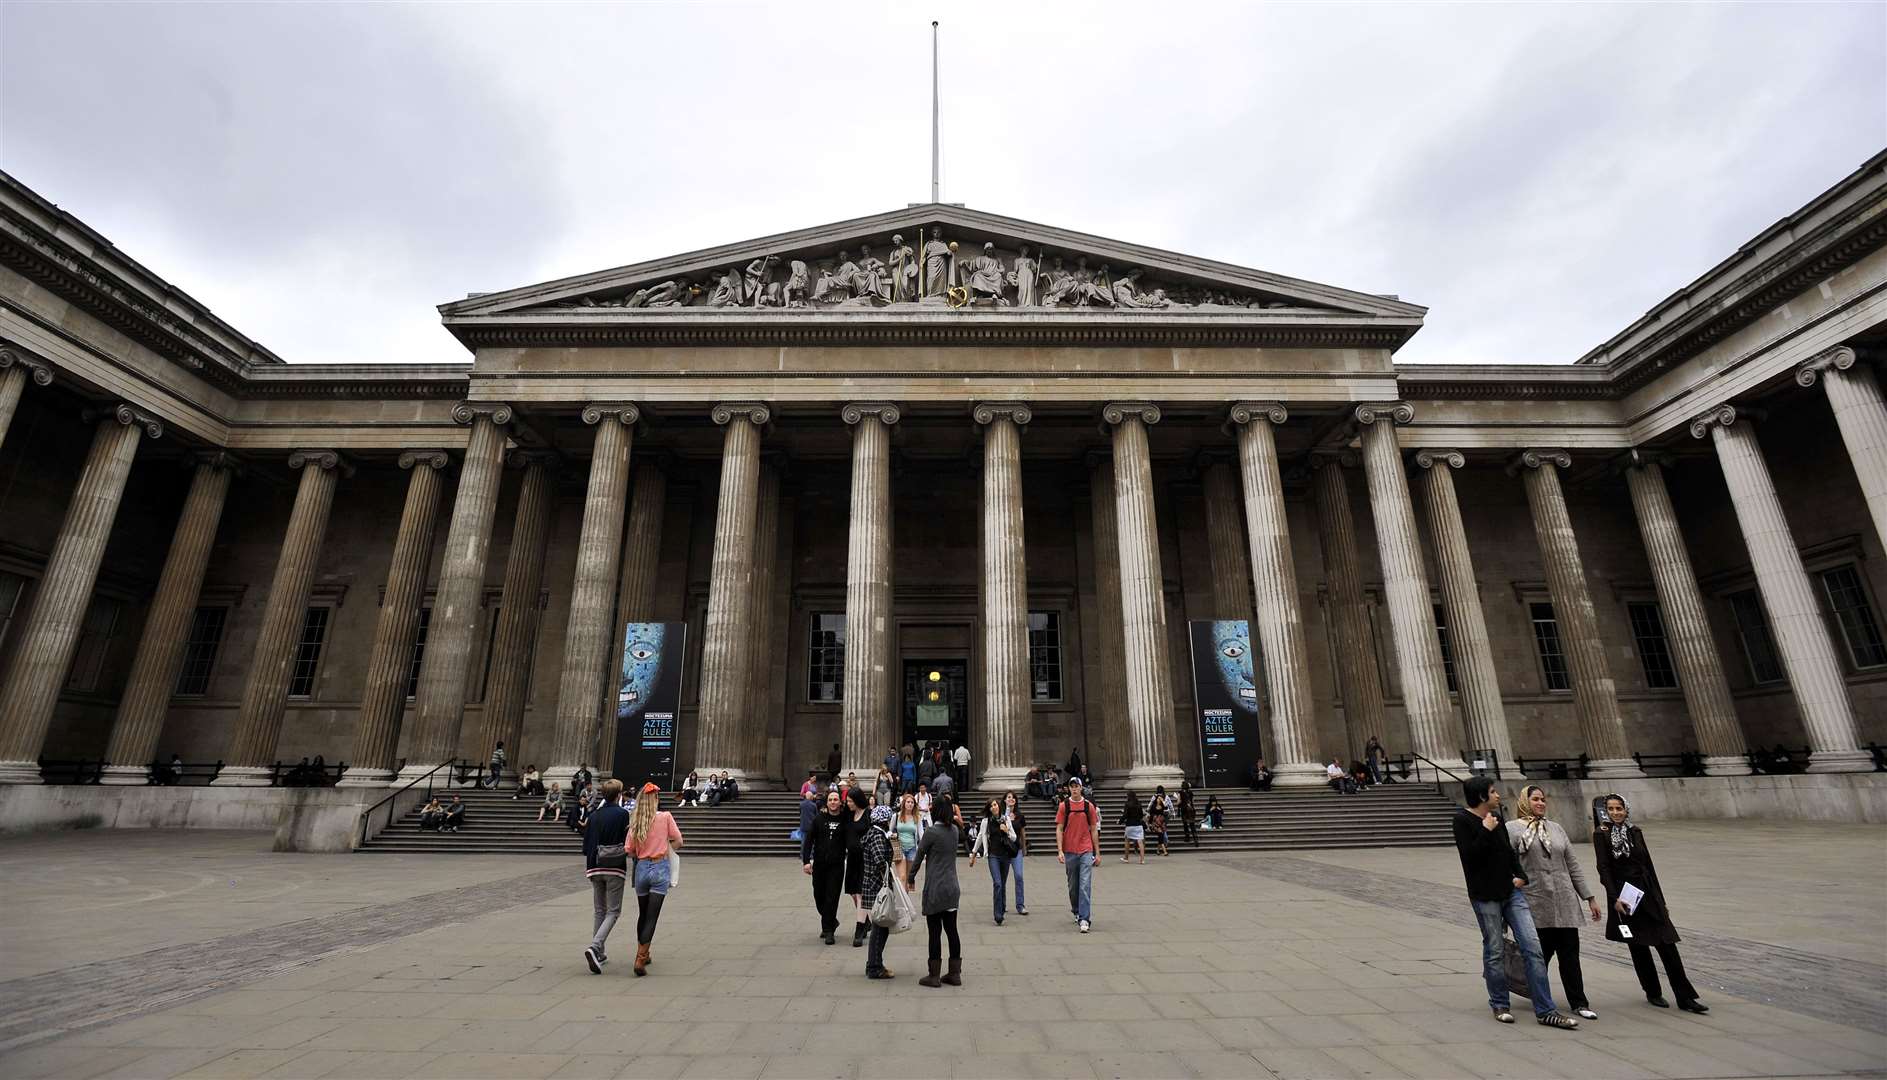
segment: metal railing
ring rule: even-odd
[[[304,787],[332,786],[345,774],[349,767],[344,761],[334,765],[309,763],[305,761],[295,765],[286,765],[280,761],[274,762],[271,768],[270,781],[271,786]]]
[[[1633,753],[1632,758],[1647,776],[1662,775],[1673,777],[1700,777],[1705,775],[1702,755],[1696,752],[1686,751],[1672,754],[1655,754]]]
[[[224,767],[224,762],[220,760],[210,763],[166,762],[153,761],[148,765],[146,783],[151,786],[206,786],[214,783]]]
[[[362,811],[360,820],[359,845],[367,843],[367,832],[372,815],[382,806],[387,806],[387,819],[384,828],[391,827],[395,819],[398,798],[423,782],[426,786],[427,796],[431,796],[434,786],[434,777],[442,770],[447,770],[444,786],[452,787],[453,771],[461,767],[461,761],[457,758],[442,762]]]
[[[1433,785],[1438,794],[1444,794],[1442,778],[1444,774],[1458,783],[1464,782],[1465,778],[1454,772],[1419,754],[1412,752],[1404,756],[1410,760],[1414,777],[1409,781],[1417,784],[1428,783]],[[1433,773],[1432,779],[1425,781],[1422,776],[1424,763]]]
[[[1771,749],[1752,749],[1745,755],[1753,772],[1772,775],[1787,774],[1799,774],[1805,772],[1812,751],[1810,746],[1788,747],[1779,745]]]
[[[1587,778],[1589,759],[1588,755],[1582,754],[1576,757],[1552,757],[1516,758],[1516,765],[1522,773],[1538,779],[1562,780]]]
[[[103,771],[110,763],[102,759],[51,759],[41,757],[37,763],[40,769],[42,782],[49,785],[95,785],[101,782]]]

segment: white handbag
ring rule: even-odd
[[[678,852],[670,848],[667,855],[667,861],[669,873],[669,886],[672,888],[678,886],[681,868],[681,859]]]

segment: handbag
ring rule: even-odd
[[[908,891],[899,877],[887,869],[889,880],[887,887],[881,889],[873,905],[870,917],[873,926],[887,928],[893,935],[909,930],[916,920],[916,910]]]
[[[671,847],[667,854],[667,862],[669,874],[669,884],[671,888],[678,885],[681,867],[681,859],[678,852]]]
[[[1511,993],[1531,1000],[1529,990],[1529,985],[1524,958],[1511,934],[1503,935],[1503,969]]]
[[[626,858],[626,843],[615,844],[598,845],[595,856],[599,859]]]

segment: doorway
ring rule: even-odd
[[[903,664],[903,694],[901,738],[904,742],[920,747],[927,742],[942,741],[950,749],[967,744],[969,712],[968,665],[965,660],[938,660],[904,659]]]

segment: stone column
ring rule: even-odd
[[[605,684],[620,661],[610,657],[627,497],[633,428],[640,415],[634,404],[590,404],[582,410],[582,421],[596,427],[570,601],[556,714],[555,742],[546,774],[562,782],[593,754],[603,719],[599,711]]]
[[[468,675],[478,650],[478,625],[492,526],[500,486],[506,431],[512,417],[511,406],[499,403],[463,402],[453,409],[453,420],[471,427],[463,458],[417,690],[415,723],[402,776],[411,779],[456,756],[463,717]]]
[[[1443,767],[1465,775],[1466,765],[1460,758],[1461,734],[1448,693],[1433,616],[1433,605],[1406,477],[1394,427],[1413,420],[1413,408],[1405,402],[1357,405],[1354,415],[1361,428],[1363,457],[1382,566],[1386,604],[1390,614],[1411,739],[1416,751]]]
[[[34,384],[44,387],[52,383],[52,372],[49,367],[19,350],[11,348],[0,348],[0,444],[4,444],[5,437],[26,383],[30,379]]]
[[[608,670],[613,674],[604,681],[600,698],[603,722],[595,753],[600,764],[612,768],[618,730],[617,714],[621,687],[621,667],[628,623],[649,621],[655,579],[660,559],[660,543],[666,495],[666,474],[649,460],[650,452],[645,449],[635,454],[627,517],[620,561],[621,571],[616,592],[614,626],[609,649]]]
[[[1634,463],[1624,471],[1656,589],[1680,685],[1708,775],[1744,775],[1750,773],[1744,738],[1710,628],[1697,582],[1659,462],[1633,452]]]
[[[1812,747],[1809,772],[1866,771],[1872,768],[1870,753],[1859,749],[1855,719],[1835,647],[1778,498],[1749,416],[1727,403],[1694,420],[1689,428],[1695,438],[1712,437],[1755,573],[1760,595]]]
[[[353,472],[333,450],[305,450],[292,453],[286,464],[302,473],[250,662],[233,739],[225,758],[228,763],[214,780],[215,785],[268,786],[287,701],[300,636],[339,476]]]
[[[38,760],[48,725],[69,668],[99,568],[141,434],[160,439],[164,431],[161,422],[134,407],[121,403],[98,422],[90,450],[26,619],[19,627],[19,643],[4,682],[0,682],[0,783],[40,783]]]
[[[1184,777],[1179,765],[1168,650],[1164,589],[1147,427],[1162,417],[1158,405],[1142,402],[1111,402],[1103,407],[1103,421],[1112,427],[1117,533],[1120,559],[1126,699],[1132,749],[1129,784],[1150,788],[1157,784],[1177,785]]]
[[[1881,542],[1887,544],[1887,408],[1876,375],[1869,365],[1856,363],[1857,355],[1852,347],[1842,346],[1822,352],[1797,368],[1796,381],[1806,388],[1821,379]]]
[[[845,660],[841,741],[842,768],[865,775],[873,775],[887,747],[899,743],[900,725],[888,706],[891,699],[892,554],[891,427],[901,418],[897,406],[886,403],[847,403],[840,412],[843,420],[854,429],[847,568]]]
[[[1472,750],[1492,749],[1497,754],[1501,773],[1523,778],[1516,767],[1489,636],[1453,478],[1453,470],[1465,466],[1465,456],[1457,450],[1423,449],[1414,454],[1415,463],[1420,469],[1421,494],[1436,555],[1439,584],[1451,640],[1466,732]]]
[[[408,487],[378,614],[349,768],[337,786],[384,786],[394,779],[399,738],[407,703],[406,690],[428,574],[442,488],[440,474],[450,461],[444,450],[405,451],[397,460],[400,468],[409,472]]]
[[[754,535],[758,506],[760,428],[771,419],[770,408],[759,403],[723,403],[712,408],[712,419],[725,427],[708,601],[703,642],[695,770],[702,773],[726,771],[745,783],[743,734],[748,724],[752,686],[750,645]]]
[[[1346,452],[1338,454],[1313,454],[1310,465],[1327,588],[1327,608],[1335,639],[1336,655],[1332,658],[1341,690],[1348,744],[1344,749],[1346,757],[1358,756],[1370,735],[1384,735],[1386,715],[1375,636],[1363,591],[1357,536],[1345,469],[1355,464],[1354,456]]]
[[[520,769],[537,761],[525,754],[522,731],[543,582],[543,566],[550,530],[554,480],[560,460],[551,450],[524,450],[513,456],[523,472],[511,533],[484,702],[484,742],[489,745],[501,740],[506,744],[511,766]]]
[[[1288,787],[1324,784],[1326,776],[1316,759],[1314,707],[1300,605],[1273,426],[1284,423],[1289,415],[1282,404],[1241,402],[1231,407],[1230,420],[1237,433],[1249,562],[1256,595],[1255,626],[1271,712],[1272,744],[1265,749],[1278,785]]]
[[[1132,740],[1126,701],[1124,633],[1123,629],[1118,534],[1113,458],[1107,452],[1091,454],[1089,483],[1098,617],[1100,669],[1095,685],[1088,688],[1090,705],[1101,717],[1103,755],[1098,756],[1103,776],[1124,780],[1132,769]]]
[[[1553,607],[1562,637],[1573,689],[1575,707],[1590,760],[1587,774],[1593,778],[1643,776],[1642,770],[1630,759],[1614,680],[1609,667],[1581,557],[1556,470],[1571,466],[1571,455],[1561,450],[1527,450],[1520,454],[1509,469],[1521,471]]]
[[[763,459],[759,469],[754,544],[750,628],[748,651],[751,683],[749,694],[750,704],[741,733],[741,763],[750,787],[777,786],[768,771],[767,739],[774,713],[771,657],[778,651],[772,631],[780,518],[780,467]]]
[[[185,646],[231,479],[233,460],[225,451],[197,454],[197,462],[160,578],[142,630],[135,659],[117,711],[106,754],[109,762],[101,781],[110,784],[142,785],[148,781],[148,764],[154,760],[170,702],[177,683]]]
[[[1021,431],[1033,416],[1028,405],[1010,402],[983,402],[973,407],[973,417],[984,433],[982,551],[985,709],[979,750],[982,786],[992,790],[1022,790],[1035,748],[1030,677],[1028,589],[1020,450]]]
[[[1208,459],[1200,469],[1212,580],[1214,618],[1222,619],[1251,619],[1252,615],[1251,569],[1243,519],[1241,515],[1239,480],[1235,465],[1225,460]]]

